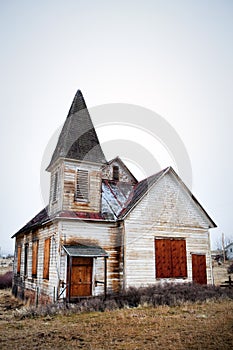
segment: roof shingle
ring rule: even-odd
[[[44,223],[50,221],[50,218],[48,214],[48,206],[43,209],[25,225],[10,238],[12,238],[21,233],[25,233],[33,229],[35,229],[39,227]]]
[[[127,202],[126,202],[124,207],[118,216],[119,219],[123,218],[136,204],[139,200],[143,198],[143,197],[147,192],[159,179],[162,176],[168,171],[169,167],[167,167],[161,171],[137,183],[130,194]]]
[[[67,117],[61,132],[54,152],[50,163],[47,169],[48,170],[55,161],[60,157],[84,161],[88,161],[98,163],[106,163],[105,157],[101,147],[89,113],[84,99],[82,94],[80,90],[78,90],[75,96],[71,106]]]

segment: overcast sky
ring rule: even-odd
[[[158,113],[179,136],[183,143],[190,159],[192,171],[192,191],[219,227],[211,233],[213,243],[222,232],[233,239],[232,217],[233,199],[232,153],[233,107],[232,85],[233,81],[233,2],[229,0],[209,1],[162,0],[126,1],[80,1],[76,0],[20,1],[0,1],[1,77],[1,117],[0,126],[1,166],[1,199],[0,244],[3,252],[13,252],[13,241],[10,237],[45,206],[41,191],[41,165],[45,150],[53,134],[64,122],[76,90],[81,89],[89,107],[114,103],[138,105]],[[120,132],[118,126],[113,133],[106,129],[99,130],[100,141],[105,141]],[[136,140],[131,140],[143,147],[147,138],[135,134]],[[123,129],[121,137],[127,139],[127,132]]]

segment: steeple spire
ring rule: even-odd
[[[71,115],[76,113],[84,109],[87,109],[87,107],[81,91],[82,90],[77,90],[76,94],[74,98],[68,114],[68,118]]]
[[[60,157],[65,158],[98,163],[107,163],[101,147],[95,130],[83,96],[80,90],[78,90],[74,98],[69,111],[68,115],[64,124],[61,132],[54,152],[50,163],[47,169],[48,170],[55,161]]]

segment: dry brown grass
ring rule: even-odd
[[[171,307],[167,306],[151,307],[140,307],[132,309],[124,309],[111,311],[74,314],[63,316],[28,318],[20,320],[14,317],[15,310],[22,307],[22,303],[10,296],[10,291],[2,291],[0,295],[0,349],[79,349],[126,349],[130,350],[143,349],[220,349],[227,350],[233,347],[233,300],[210,301],[206,303],[186,303],[180,306]]]

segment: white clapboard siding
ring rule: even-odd
[[[64,220],[60,222],[61,238],[61,244],[82,244],[92,246],[100,246],[109,254],[109,258],[107,260],[107,268],[108,290],[112,290],[116,291],[120,288],[122,252],[122,244],[121,227],[120,229],[116,223],[107,223],[99,222],[91,223],[80,221]],[[95,262],[96,275],[95,278],[100,281],[104,281],[104,259],[98,258]],[[103,286],[97,284],[96,291],[94,288],[94,295],[102,291],[103,293]],[[62,277],[66,280],[66,274]]]
[[[100,212],[101,188],[101,173],[98,166],[94,165],[93,166],[87,165],[82,164],[82,167],[78,164],[66,161],[64,164],[64,180],[63,203],[63,210],[79,211],[92,212]],[[76,187],[78,178],[76,173],[83,174],[88,170],[88,182],[86,186],[82,186],[81,191],[85,195],[83,199],[79,198],[76,198]],[[81,178],[84,180],[84,177]],[[77,171],[80,170],[80,172]]]
[[[64,210],[87,212],[100,212],[101,194],[101,174],[100,165],[87,163],[83,162],[63,160],[51,171],[50,191],[49,210],[49,214],[52,215],[59,211]],[[77,176],[78,170],[80,170],[80,174],[84,174],[87,170],[88,174],[88,183],[80,189],[85,198],[77,198],[77,182],[78,178]],[[56,186],[57,188],[56,200],[54,200],[54,190]],[[56,176],[57,177],[57,187],[56,185]]]
[[[63,183],[63,177],[64,175],[63,164],[60,164],[56,167],[55,167],[51,173],[50,182],[50,187],[49,206],[49,214],[52,215],[61,210],[62,210],[62,203]],[[55,190],[56,192],[56,197],[55,194]]]
[[[52,224],[39,229],[35,232],[31,232],[21,236],[17,237],[16,244],[22,246],[21,263],[21,269],[20,276],[24,282],[24,286],[25,290],[30,290],[34,291],[38,288],[39,294],[43,294],[48,296],[52,302],[54,294],[54,290],[56,291],[58,286],[59,274],[59,241],[57,224]],[[43,279],[44,246],[44,242],[46,238],[50,238],[50,253],[49,276],[48,280]],[[35,278],[32,277],[32,249],[33,239],[38,239],[38,254],[37,277]],[[24,250],[25,244],[29,244],[28,253],[28,257],[27,261],[28,267],[26,276],[24,276],[24,267],[25,255],[24,257],[25,249]]]
[[[184,281],[192,281],[192,253],[202,254],[206,254],[207,272],[207,282],[212,284],[212,270],[211,266],[209,241],[208,222],[202,211],[201,211],[172,174],[166,174],[150,191],[130,213],[125,221],[125,253],[124,260],[125,286],[139,286],[156,282],[155,275],[155,238],[161,237],[168,238],[182,238],[186,240],[187,262],[187,266],[188,278]],[[185,280],[182,279],[176,279],[177,282]]]

